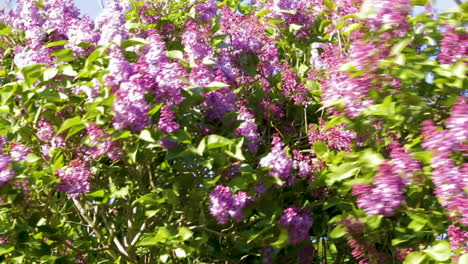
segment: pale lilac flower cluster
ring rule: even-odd
[[[161,107],[160,115],[160,119],[158,125],[158,129],[165,134],[170,133],[179,129],[180,125],[176,122],[173,120],[176,118],[174,113],[171,111],[170,106],[166,105],[165,105]]]
[[[313,224],[313,220],[311,216],[311,212],[307,209],[304,209],[296,207],[291,207],[284,210],[283,215],[279,220],[278,224],[288,229],[288,235],[290,244],[297,244],[307,239],[309,235],[309,231]]]
[[[84,162],[80,160],[74,160],[70,162],[70,166],[62,168],[63,169],[56,170],[56,174],[60,181],[58,185],[58,190],[67,193],[70,198],[74,198],[78,197],[82,193],[89,192],[90,188],[89,179],[91,181],[92,173],[88,165]]]
[[[281,76],[282,78],[282,91],[284,95],[288,98],[293,100],[295,104],[302,105],[307,105],[309,101],[310,93],[308,89],[302,83],[297,80],[298,77],[296,73],[291,70],[289,65],[285,64],[287,65],[283,65],[284,70]]]
[[[125,17],[125,13],[127,6],[123,2],[125,1],[111,0],[107,0],[107,5],[97,18],[95,22],[96,26],[100,33],[100,38],[98,44],[104,46],[112,44],[120,45],[121,41],[128,38],[128,33],[125,27],[126,18]]]
[[[303,38],[307,36],[308,30],[311,26],[314,21],[315,14],[317,13],[318,9],[323,9],[323,5],[322,1],[312,0],[270,0],[265,7],[272,11],[272,17],[276,19],[284,20],[284,26],[288,27],[290,24],[301,25],[301,29],[295,34],[299,38]]]
[[[90,149],[90,158],[97,158],[105,154],[113,161],[117,161],[121,158],[124,153],[118,141],[114,141],[110,140],[110,134],[106,133],[103,129],[95,124],[92,123],[88,125],[87,130],[90,142],[95,146]]]
[[[252,153],[256,153],[258,150],[258,145],[261,141],[261,137],[258,132],[258,127],[255,122],[255,118],[251,111],[245,106],[241,106],[239,112],[237,119],[243,121],[236,130],[236,134],[243,136],[248,139],[249,143],[248,144],[248,148]]]
[[[166,47],[165,43],[160,35],[154,31],[150,30],[147,37],[149,43],[145,46],[143,50],[143,55],[139,59],[136,66],[136,71],[144,76],[148,76],[150,78],[154,77],[158,73],[159,63],[168,63],[169,61],[166,55]]]
[[[217,7],[216,0],[200,0],[201,3],[200,3],[195,6],[195,10],[196,10],[198,14],[198,18],[203,22],[206,22],[211,21],[216,14],[217,10]]]
[[[318,125],[314,124],[310,124],[308,133],[309,143],[313,146],[316,141],[321,141],[328,145],[332,149],[341,150],[349,152],[352,148],[352,143],[356,141],[357,137],[356,133],[348,128],[343,124],[339,124],[329,128],[325,129],[323,128],[327,125],[326,121],[321,119]]]
[[[12,170],[9,166],[10,162],[11,164],[11,159],[9,156],[0,154],[0,187],[7,183],[13,178],[14,174],[13,168]]]
[[[201,64],[200,64],[195,67],[191,69],[191,71],[189,75],[189,81],[191,85],[196,86],[205,87],[209,84],[214,81],[216,76],[213,70],[208,66]]]
[[[157,73],[155,79],[157,85],[155,90],[153,91],[155,95],[158,102],[164,102],[171,105],[180,103],[183,99],[182,94],[182,90],[186,88],[187,84],[183,81],[188,78],[188,74],[185,70],[180,64],[176,63],[163,63],[159,65]]]
[[[422,147],[434,153],[431,160],[433,169],[432,176],[432,180],[436,188],[435,193],[438,198],[441,205],[446,208],[450,216],[468,226],[468,198],[464,190],[468,187],[467,172],[468,167],[465,163],[462,168],[457,166],[451,157],[452,152],[459,150],[466,153],[466,142],[468,139],[468,114],[467,109],[468,99],[463,97],[459,97],[452,110],[451,116],[446,122],[447,128],[439,131],[432,121],[428,120],[422,123],[423,137]]]
[[[15,161],[20,161],[25,159],[28,154],[32,152],[32,150],[24,145],[20,143],[13,142],[11,145],[10,155],[12,160]]]
[[[459,254],[456,254],[452,256],[453,262],[458,262],[458,258],[462,255],[468,253],[468,231],[465,231],[461,230],[461,228],[454,225],[450,225],[448,228],[447,235],[449,239],[452,252],[453,251],[459,251]]]
[[[259,165],[262,167],[267,167],[271,168],[269,175],[276,177],[284,181],[285,184],[288,185],[294,184],[296,180],[292,174],[293,164],[293,159],[287,156],[286,151],[284,144],[278,136],[274,136],[272,143],[273,146],[270,153],[266,156],[261,159]]]
[[[235,222],[240,222],[244,218],[243,209],[253,200],[247,193],[243,192],[238,192],[234,197],[230,188],[222,185],[218,185],[209,195],[210,203],[209,209],[212,216],[216,218],[217,222],[220,224],[226,224],[231,217]]]
[[[109,64],[108,69],[109,73],[104,77],[105,84],[113,88],[113,89],[117,89],[122,82],[128,81],[130,77],[134,71],[132,65],[124,57],[121,50],[115,46],[114,48],[110,49],[109,54],[110,59],[109,60]]]
[[[44,142],[47,142],[52,138],[55,133],[55,131],[51,123],[48,122],[43,120],[41,120],[38,122],[38,126],[37,137],[38,139]]]
[[[460,34],[459,35],[453,27],[448,27],[443,33],[444,38],[441,40],[440,45],[441,49],[438,57],[439,61],[443,64],[450,64],[455,62],[459,59],[468,57],[468,34],[464,33]]]
[[[379,168],[373,184],[357,184],[353,186],[353,195],[357,197],[357,203],[360,208],[364,209],[367,215],[377,215],[381,214],[385,216],[393,216],[396,208],[399,207],[404,199],[403,193],[404,184],[403,180],[399,175],[394,172],[394,165],[384,162]]]
[[[398,142],[394,141],[389,146],[391,153],[390,153],[392,168],[393,172],[400,176],[404,180],[405,185],[409,185],[413,182],[415,174],[421,171],[421,167],[420,162],[412,158],[410,152],[405,152]]]

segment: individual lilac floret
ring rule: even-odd
[[[171,111],[170,106],[166,105],[165,105],[161,108],[161,112],[160,119],[158,125],[158,129],[164,133],[167,134],[177,130],[181,127],[180,126],[177,122],[174,122],[175,116],[175,114]]]
[[[263,167],[269,167],[272,169],[268,172],[271,176],[276,177],[284,181],[286,185],[289,185],[295,183],[295,179],[292,174],[293,164],[293,160],[286,155],[286,151],[284,147],[284,144],[278,136],[274,136],[273,140],[272,142],[273,146],[270,153],[266,156],[261,159],[259,164]]]
[[[12,179],[14,175],[14,171],[8,167],[11,162],[11,158],[8,156],[4,155],[0,155],[0,187],[7,183],[8,182]]]
[[[14,161],[20,161],[25,159],[28,154],[32,152],[33,151],[29,148],[20,143],[15,143],[15,142],[11,144],[12,146],[10,152],[11,159]]]
[[[367,215],[377,215],[381,214],[385,216],[390,216],[394,215],[394,210],[401,205],[404,198],[403,195],[403,190],[404,186],[403,179],[398,175],[393,172],[393,164],[383,163],[378,170],[378,173],[372,185],[368,184],[357,184],[353,186],[353,195],[357,196],[357,203],[360,208],[364,209]]]
[[[248,148],[252,153],[256,153],[258,149],[258,145],[261,141],[261,137],[258,132],[258,127],[255,122],[254,115],[250,112],[248,108],[244,106],[242,106],[239,111],[238,120],[243,120],[243,121],[236,130],[236,134],[243,136],[249,140]]]
[[[60,182],[58,185],[58,190],[63,192],[67,192],[70,198],[74,198],[78,197],[82,193],[87,193],[90,189],[90,185],[89,181],[92,177],[92,173],[88,165],[82,161],[78,160],[74,160],[70,162],[70,166],[57,170],[56,173],[57,177],[60,178]]]
[[[392,166],[393,171],[401,177],[406,185],[408,185],[412,183],[415,174],[421,171],[420,162],[412,158],[410,152],[405,152],[398,142],[394,141],[389,145],[391,152],[390,154]]]
[[[296,207],[291,207],[284,210],[284,214],[278,222],[278,224],[288,229],[289,242],[292,244],[297,244],[307,239],[308,237],[309,231],[312,226],[313,222],[310,211],[307,209],[303,209]]]
[[[235,222],[240,222],[244,217],[242,210],[243,210],[252,199],[247,193],[243,192],[239,192],[233,197],[230,187],[219,185],[209,194],[210,202],[210,207],[209,207],[211,215],[216,218],[219,224],[226,224],[231,217]]]
[[[195,10],[197,11],[198,15],[198,17],[201,21],[206,22],[211,21],[214,16],[216,15],[217,9],[217,5],[215,0],[200,0],[201,3],[195,6]]]

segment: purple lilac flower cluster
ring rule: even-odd
[[[432,175],[432,180],[436,188],[435,193],[438,198],[441,205],[447,209],[450,216],[468,226],[468,197],[464,190],[468,187],[468,181],[467,176],[468,166],[465,162],[462,167],[457,166],[451,156],[452,152],[459,151],[465,154],[467,150],[468,130],[468,99],[460,96],[452,109],[451,116],[446,122],[446,130],[439,130],[430,119],[422,123],[423,147],[433,153],[431,161],[433,170]]]
[[[206,118],[213,120],[217,119],[222,121],[224,114],[236,111],[236,104],[237,96],[228,88],[223,88],[213,91],[209,92],[205,95],[205,99],[202,105],[203,110],[204,108]]]
[[[90,142],[94,145],[89,151],[90,153],[89,158],[97,158],[105,154],[113,161],[117,161],[121,158],[124,153],[118,141],[109,140],[110,134],[105,133],[105,131],[100,127],[93,123],[88,125],[87,130],[89,137]]]
[[[217,10],[217,7],[216,0],[200,0],[201,3],[197,4],[195,8],[198,14],[198,18],[203,22],[206,22],[211,21],[216,14]]]
[[[213,56],[213,51],[210,45],[210,39],[207,33],[210,32],[209,28],[205,28],[201,26],[194,20],[189,20],[186,25],[184,33],[182,35],[182,44],[184,45],[185,49],[187,55],[189,60],[197,61],[205,58],[209,58]]]
[[[9,156],[0,154],[0,187],[7,183],[13,178],[14,174],[13,168],[12,170],[9,166],[10,162],[11,164],[11,159]]]
[[[465,231],[461,230],[461,228],[454,225],[450,225],[448,228],[447,232],[447,236],[449,237],[450,244],[452,251],[456,251],[459,253],[454,255],[453,254],[452,258],[454,262],[458,262],[458,258],[462,255],[468,253],[468,231]]]
[[[291,70],[289,65],[285,64],[287,65],[282,65],[284,70],[281,76],[282,78],[282,91],[284,95],[288,98],[292,99],[296,104],[301,105],[307,105],[309,100],[309,90],[301,83],[303,82],[298,82],[297,78],[298,78],[297,74]]]
[[[243,136],[248,139],[249,143],[248,144],[248,148],[252,153],[256,153],[258,150],[258,145],[261,141],[261,137],[258,131],[258,127],[255,121],[254,116],[250,110],[246,106],[241,106],[239,112],[237,119],[243,121],[236,130],[236,134]]]
[[[125,3],[126,1],[111,0],[107,0],[107,4],[106,7],[96,19],[96,27],[100,32],[100,38],[98,44],[104,46],[112,44],[120,45],[121,41],[128,38],[128,33],[124,25],[126,21],[125,15],[125,11],[128,7]]]
[[[325,143],[332,149],[347,151],[347,152],[351,151],[352,143],[357,140],[357,136],[354,131],[347,129],[346,125],[342,124],[339,124],[329,128],[325,129],[324,128],[328,124],[323,120],[319,120],[318,126],[315,124],[310,124],[308,133],[309,143],[313,146],[314,142],[321,141]]]
[[[12,141],[11,146],[10,155],[12,160],[15,161],[20,161],[25,159],[28,154],[32,152],[32,150],[21,143],[13,142]]]
[[[294,184],[296,180],[292,174],[293,164],[293,159],[286,155],[286,149],[284,148],[284,144],[278,136],[274,136],[272,143],[273,146],[270,153],[266,156],[261,159],[259,164],[263,167],[269,167],[272,169],[268,172],[272,176],[283,180],[286,185]]]
[[[377,215],[381,214],[385,216],[392,216],[396,208],[400,206],[404,198],[403,194],[404,183],[402,178],[394,172],[394,165],[384,162],[379,168],[373,184],[357,184],[353,186],[353,195],[357,197],[357,203],[360,208],[364,209],[367,215]]]
[[[210,203],[209,209],[212,216],[216,218],[219,224],[226,224],[231,217],[235,222],[240,222],[244,218],[243,209],[253,200],[247,193],[243,192],[238,192],[234,197],[230,188],[222,185],[218,185],[209,195]]]
[[[296,207],[291,207],[284,210],[283,216],[279,219],[278,224],[288,229],[289,241],[292,244],[297,244],[307,239],[308,237],[309,231],[313,224],[313,220],[311,216],[311,212],[307,209],[304,209]]]
[[[406,18],[410,14],[411,10],[411,0],[370,0],[364,8],[370,9],[375,12],[368,17],[368,23],[371,27],[371,28],[376,30],[383,26],[391,27],[395,29],[407,29],[409,25]]]
[[[161,112],[160,119],[158,125],[158,129],[164,133],[166,134],[177,130],[181,127],[180,126],[177,122],[174,122],[175,116],[175,114],[171,111],[170,106],[166,105],[165,105],[161,108]]]
[[[74,160],[70,162],[70,166],[59,169],[56,172],[57,177],[61,179],[58,185],[58,190],[67,193],[70,198],[74,198],[78,197],[82,193],[90,192],[90,185],[89,181],[92,177],[92,173],[88,165],[84,162],[80,160]]]
[[[304,155],[300,152],[294,149],[293,154],[294,159],[293,162],[293,166],[295,170],[296,168],[299,177],[305,179],[310,176],[309,181],[310,182],[314,181],[314,177],[313,173],[315,172],[313,163],[310,157],[311,156]]]

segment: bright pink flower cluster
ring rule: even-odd
[[[441,205],[449,211],[449,215],[458,219],[463,224],[468,225],[468,198],[464,190],[468,187],[468,179],[466,176],[468,172],[468,166],[465,162],[462,168],[457,166],[451,156],[452,152],[459,151],[466,153],[467,149],[468,131],[468,99],[464,97],[459,97],[457,102],[453,107],[450,118],[446,122],[447,129],[443,130],[438,129],[431,120],[426,120],[422,124],[423,147],[433,152],[431,163],[433,169],[432,176],[433,182],[436,188],[435,193],[438,198]]]
[[[309,143],[313,146],[315,142],[320,141],[325,143],[332,149],[347,151],[347,152],[351,151],[352,143],[356,141],[357,136],[355,132],[349,129],[343,124],[339,124],[326,129],[327,122],[321,119],[318,125],[314,124],[310,124],[308,133]]]
[[[450,244],[452,251],[457,251],[458,254],[456,254],[452,257],[454,262],[458,262],[458,257],[464,254],[468,253],[468,231],[464,231],[459,227],[452,225],[451,224],[448,228],[447,235],[449,238]]]
[[[210,203],[209,209],[212,216],[216,218],[219,224],[226,224],[231,217],[234,221],[239,222],[244,218],[243,209],[252,201],[252,197],[250,197],[247,193],[243,192],[238,192],[234,196],[230,188],[222,185],[218,185],[209,195]]]
[[[438,56],[439,61],[444,64],[450,64],[455,62],[459,59],[468,57],[468,34],[466,33],[459,34],[453,27],[448,27],[443,33],[444,38],[442,39],[440,44],[441,48],[440,52]]]

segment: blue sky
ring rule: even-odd
[[[101,6],[100,6],[99,2],[105,2],[105,0],[74,0],[76,4],[82,11],[82,12],[87,14],[93,18],[94,18],[98,15],[101,10]],[[456,5],[456,3],[452,0],[437,0],[436,3],[436,9],[439,10],[444,10],[452,7]],[[4,7],[5,6],[5,2],[8,2],[8,0],[0,0],[1,2],[0,7]]]

